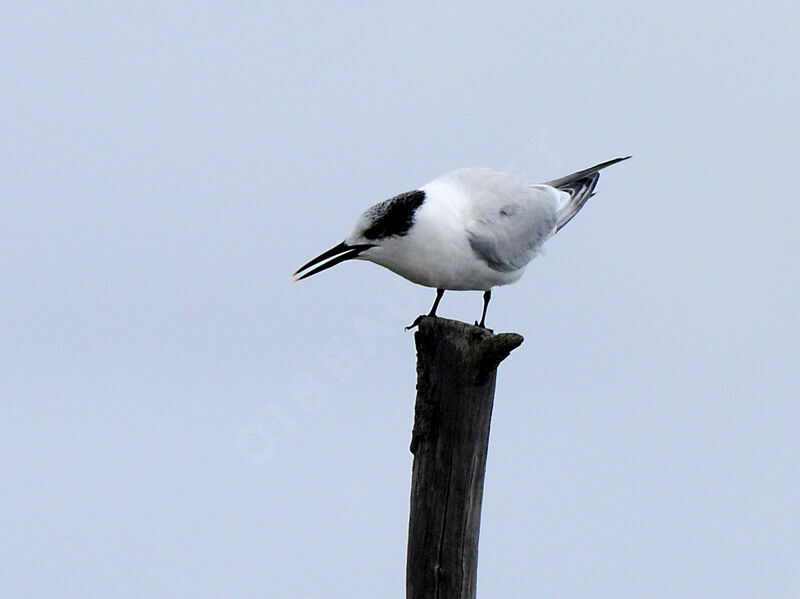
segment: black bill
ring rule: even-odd
[[[310,271],[303,274],[296,279],[298,281],[302,280],[347,260],[355,258],[365,250],[374,246],[373,244],[351,245],[347,245],[343,242],[314,258],[305,264],[296,271],[293,276],[295,276],[309,268],[323,262],[324,263]]]

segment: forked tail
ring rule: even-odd
[[[557,232],[574,217],[594,194],[594,190],[599,179],[599,171],[616,163],[626,160],[631,156],[617,158],[554,180],[547,183],[549,185],[569,194],[569,200],[557,211],[557,222],[555,231]]]

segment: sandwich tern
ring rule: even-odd
[[[485,327],[486,312],[493,287],[513,283],[521,277],[528,263],[536,256],[544,242],[565,226],[594,194],[600,170],[631,157],[626,155],[542,184],[530,184],[510,174],[482,168],[462,168],[442,175],[417,189],[396,196],[370,207],[359,217],[351,234],[342,242],[306,263],[293,274],[299,281],[347,260],[358,259],[376,263],[417,284],[436,289],[436,298],[429,313],[418,317],[408,328],[414,328],[424,316],[434,316],[445,290],[476,290],[484,292],[481,320],[475,325]]]

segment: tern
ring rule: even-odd
[[[543,244],[568,223],[594,194],[601,170],[631,157],[626,155],[542,184],[531,184],[511,174],[483,168],[462,168],[444,174],[417,189],[400,194],[370,207],[358,219],[350,235],[342,242],[306,263],[293,274],[299,281],[348,260],[366,260],[384,267],[414,283],[436,289],[436,297],[429,313],[418,317],[408,328],[414,328],[424,316],[434,317],[445,290],[466,290],[483,291],[483,308],[480,322],[474,323],[483,329],[492,288],[516,282],[523,274],[527,265],[539,252]]]

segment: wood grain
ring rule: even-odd
[[[524,339],[515,333],[494,334],[488,330],[457,321],[428,317],[421,320],[415,336],[417,351],[417,392],[411,450],[414,455],[412,475],[406,586],[408,599],[473,599],[476,595],[478,544],[482,498],[497,367]]]

